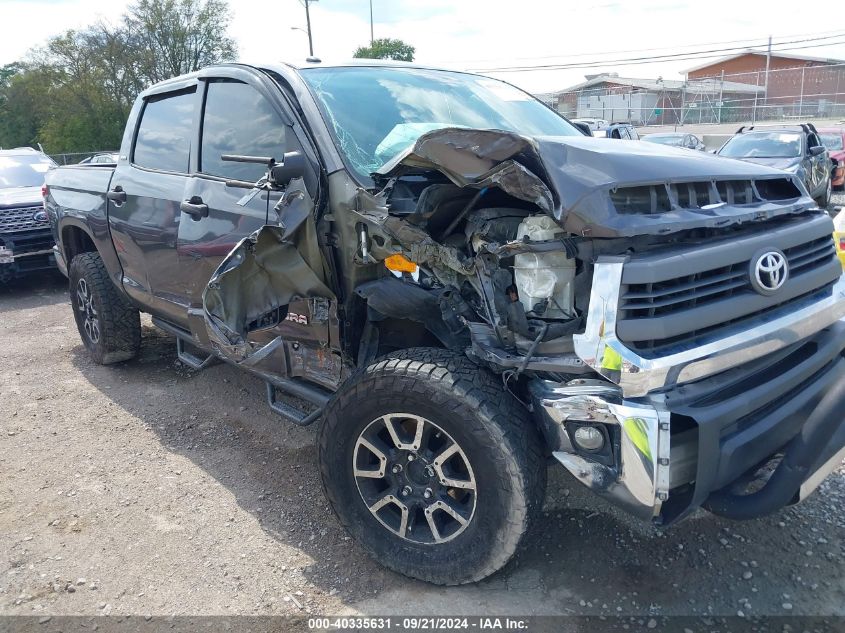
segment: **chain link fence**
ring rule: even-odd
[[[84,160],[100,155],[109,155],[119,153],[115,150],[98,150],[100,151],[67,153],[49,154],[47,155],[60,165],[70,165],[77,164]]]
[[[615,75],[604,75],[587,82],[577,89],[552,95],[553,105],[569,118],[596,118],[608,121],[629,121],[637,125],[666,125],[738,123],[816,119],[845,119],[845,64],[830,65],[816,65],[767,71],[763,70],[677,80],[621,78]]]

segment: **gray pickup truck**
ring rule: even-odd
[[[56,256],[69,277],[72,308],[83,342],[97,363],[129,361],[141,345],[140,310],[176,339],[178,357],[197,370],[222,359],[262,379],[271,410],[297,425],[319,421],[318,453],[325,494],[341,523],[376,560],[402,573],[438,584],[479,581],[508,563],[542,506],[548,460],[559,463],[588,488],[644,520],[668,526],[700,507],[735,520],[757,518],[804,499],[845,456],[845,283],[832,240],[833,222],[814,203],[797,177],[765,167],[651,144],[586,137],[561,116],[510,84],[470,74],[371,61],[344,65],[220,65],[158,84],[139,96],[127,123],[117,166],[61,167],[48,173],[46,204],[57,242]]]

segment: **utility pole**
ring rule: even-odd
[[[754,100],[752,108],[752,113],[751,117],[752,121],[751,120],[753,126],[756,122],[756,113],[757,109],[758,97],[759,90],[755,88]],[[759,69],[756,73],[756,80],[755,84],[756,88],[759,88],[759,84],[760,74]]]
[[[304,4],[306,12],[307,30],[308,39],[309,45],[309,56],[314,57],[311,26],[310,19],[309,3],[317,0],[304,0]]]
[[[370,12],[371,42],[371,47],[373,46],[374,42],[373,16],[373,7],[372,0],[370,0],[369,3]]]
[[[769,75],[771,56],[772,37],[769,35],[768,41],[768,45],[766,59],[765,82],[764,103],[768,106],[768,93]]]

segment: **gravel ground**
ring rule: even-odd
[[[559,468],[552,467],[547,513],[532,540],[512,564],[491,578],[474,586],[439,588],[403,578],[374,564],[337,525],[321,492],[315,461],[314,430],[294,427],[273,416],[264,404],[262,383],[222,363],[196,374],[177,363],[172,339],[145,323],[142,357],[130,363],[105,368],[89,362],[75,330],[64,280],[57,274],[29,278],[0,289],[0,614],[56,615],[133,614],[137,615],[204,614],[594,614],[657,617],[664,615],[845,615],[844,533],[845,467],[831,475],[809,502],[763,520],[736,524],[702,513],[664,533],[635,522],[584,491]]]

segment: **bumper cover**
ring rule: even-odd
[[[845,382],[845,320],[834,324],[807,339],[704,380],[641,399],[626,398],[613,384],[577,380],[565,385],[535,379],[531,386],[532,399],[544,432],[555,457],[586,486],[638,516],[667,524],[681,519],[716,494],[753,473],[777,453],[792,451],[817,409],[845,410],[845,391],[834,387]],[[829,437],[817,436],[811,448],[803,447],[801,478],[789,481],[790,489],[778,491],[784,501],[766,512],[807,497],[845,456],[845,419],[840,416],[828,425]],[[580,450],[571,438],[573,424],[603,424],[613,447],[610,461]],[[740,518],[761,516],[750,511]],[[778,484],[772,477],[763,487]]]
[[[6,276],[10,274],[13,276],[41,270],[55,268],[56,264],[53,247],[54,243],[51,231],[47,228],[9,233],[0,233],[0,244],[3,248],[3,253],[12,253],[12,261],[0,264],[2,268],[0,275]]]

